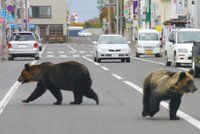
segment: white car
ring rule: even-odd
[[[161,40],[159,36],[159,32],[154,29],[142,29],[140,30],[139,30],[135,39],[136,43],[135,52],[136,50],[136,57],[140,57],[140,55],[155,55],[155,57],[160,57],[161,55]]]
[[[128,44],[129,42],[128,43],[122,35],[106,34],[104,35],[100,35],[98,42],[92,42],[95,44],[94,47],[94,61],[101,62],[101,60],[108,59],[121,59],[122,62],[130,62],[130,54],[131,50]]]
[[[33,57],[36,59],[34,60],[39,60],[39,45],[34,35],[34,33],[25,31],[23,33],[23,31],[21,32],[14,32],[11,36],[9,40],[7,45],[8,49],[8,56],[9,60],[14,60],[15,57]]]
[[[89,32],[85,30],[81,30],[83,31],[78,32],[78,36],[83,36],[88,37],[86,36],[91,36],[93,35]]]
[[[191,64],[192,62],[192,50],[193,44],[195,41],[200,42],[200,29],[184,28],[179,28],[181,29],[176,29],[171,32],[168,38],[168,39],[165,44],[165,65],[170,67],[171,63],[174,63],[175,67],[181,66],[182,63],[187,64]]]

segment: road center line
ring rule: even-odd
[[[191,116],[187,114],[180,110],[178,110],[177,113],[177,115],[185,120],[197,128],[200,129],[200,121],[199,121]],[[139,92],[143,94],[143,89],[129,81],[123,81],[124,83],[133,88]],[[163,101],[162,100],[161,104],[163,107],[169,110],[169,104],[167,102]]]
[[[122,77],[116,74],[113,74],[111,75],[120,80],[124,79]]]

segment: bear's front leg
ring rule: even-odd
[[[149,114],[152,118],[160,109],[160,101],[161,101],[159,96],[154,94],[153,94],[150,99],[150,110]]]
[[[46,89],[42,82],[38,82],[36,89],[35,89],[32,93],[26,100],[22,100],[23,103],[29,103],[29,102],[34,100],[41,96],[46,90]]]
[[[169,104],[170,110],[170,120],[180,120],[180,118],[176,116],[178,108],[179,108],[181,101],[182,95],[178,95],[172,98],[171,99]]]

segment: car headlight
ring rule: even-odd
[[[186,49],[178,49],[178,52],[181,53],[188,53],[188,50]]]

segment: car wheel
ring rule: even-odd
[[[35,55],[35,60],[39,60],[39,55]]]
[[[97,60],[96,56],[95,58],[94,56],[94,62],[98,61]]]
[[[130,58],[127,58],[126,61],[128,64],[130,62]]]
[[[99,58],[97,58],[97,62],[100,63],[101,61],[101,59]]]
[[[171,62],[168,61],[168,57],[166,52],[165,54],[165,65],[167,66],[171,66]]]
[[[200,78],[200,68],[197,66],[196,65],[193,59],[192,64],[192,68],[194,72],[193,71],[193,76],[196,78]]]
[[[40,45],[39,47],[39,51],[42,51],[42,47]]]
[[[181,64],[177,62],[177,57],[175,52],[174,57],[174,63],[175,67],[180,67]]]
[[[10,61],[14,60],[14,56],[13,55],[9,55],[8,60]]]
[[[121,62],[125,62],[125,59],[123,58],[122,57]]]
[[[140,57],[140,54],[136,52],[136,57]]]

